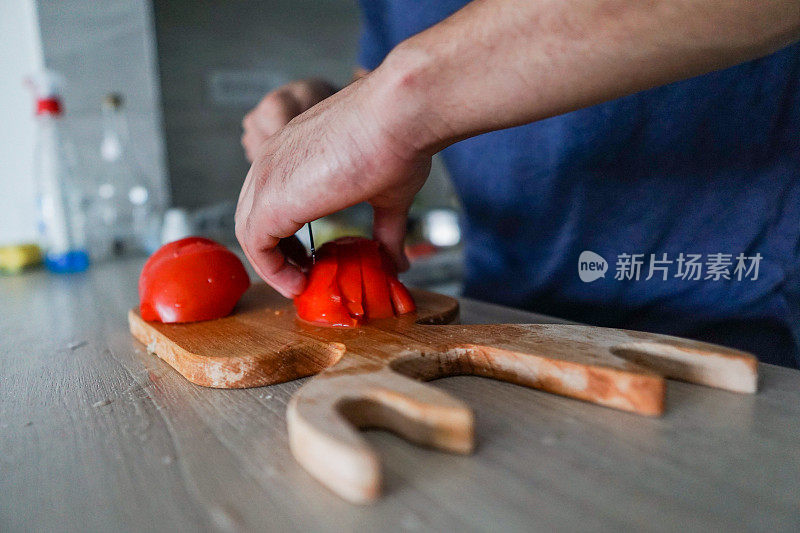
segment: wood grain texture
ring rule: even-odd
[[[144,321],[135,307],[128,312],[130,332],[152,352],[163,359],[190,381],[199,385],[218,388],[248,388],[281,383],[315,374],[337,362],[345,351],[344,343],[365,331],[313,327],[296,320],[293,304],[264,283],[257,283],[248,290],[231,315],[217,320],[180,324],[168,324]],[[455,299],[416,289],[413,293],[419,308],[414,319],[424,323],[445,323],[453,321],[458,315],[458,303]]]
[[[444,454],[405,442],[382,430],[362,433],[384,463],[384,498],[373,506],[355,507],[323,488],[291,458],[286,425],[286,405],[308,378],[262,388],[224,390],[194,386],[130,336],[124,312],[136,301],[136,281],[143,259],[95,266],[83,275],[60,277],[36,271],[0,282],[0,531],[404,531],[693,530],[798,531],[800,522],[800,371],[760,364],[759,394],[745,395],[672,381],[668,382],[668,409],[661,418],[643,417],[481,377],[458,376],[428,384],[469,405],[474,414],[476,447],[472,455]],[[554,322],[553,318],[461,299],[461,324]]]
[[[453,452],[470,453],[475,445],[472,413],[468,407],[419,382],[454,375],[480,375],[644,415],[661,415],[665,409],[666,376],[738,392],[756,392],[757,366],[754,356],[718,346],[652,334],[576,325],[440,325],[456,318],[459,306],[456,299],[416,290],[417,314],[376,321],[357,329],[320,327],[295,319],[292,304],[262,283],[251,288],[232,315],[218,320],[186,324],[149,323],[142,320],[135,308],[129,312],[131,332],[194,384],[223,388],[239,388],[279,383],[319,373],[290,403],[287,415],[290,443],[295,458],[319,481],[344,498],[357,503],[372,502],[381,493],[381,462],[355,429],[374,428],[388,429],[412,442]]]

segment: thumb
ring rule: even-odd
[[[404,247],[408,214],[408,208],[382,207],[374,206],[373,227],[373,238],[383,244],[396,264],[398,271],[406,271],[409,267],[409,262],[405,254]]]

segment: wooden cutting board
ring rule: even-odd
[[[372,501],[380,495],[381,468],[378,456],[358,433],[357,428],[374,427],[388,429],[413,442],[456,453],[470,453],[474,446],[474,418],[466,404],[423,382],[445,376],[472,374],[498,379],[618,409],[655,417],[665,409],[666,377],[742,393],[755,393],[757,386],[757,361],[752,355],[719,346],[662,335],[587,326],[544,324],[518,325],[448,325],[458,318],[458,301],[449,297],[412,289],[419,311],[413,315],[377,321],[359,329],[337,329],[314,326],[296,319],[293,304],[263,283],[250,287],[232,315],[218,320],[186,324],[166,324],[142,321],[137,308],[128,312],[131,333],[191,382],[207,387],[234,388],[265,386],[319,373],[296,393],[289,404],[287,418],[291,450],[300,464],[332,491],[356,504]]]

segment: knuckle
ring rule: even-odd
[[[237,217],[234,232],[237,240],[242,247],[246,249],[245,234],[244,230],[243,225]]]
[[[297,99],[311,103],[315,100],[319,99],[316,88],[312,82],[308,80],[304,80],[293,86],[293,91]]]
[[[246,131],[250,130],[253,126],[253,122],[254,118],[253,119],[252,113],[247,113],[244,117],[242,121],[242,128]]]
[[[261,102],[265,107],[270,108],[280,107],[285,105],[290,98],[289,90],[282,88],[267,94]]]
[[[234,232],[237,239],[243,248],[247,248],[247,244],[249,243],[248,233],[248,216],[243,213],[238,211],[235,216]]]
[[[284,121],[289,121],[285,118],[292,118],[298,111],[298,101],[289,89],[283,89],[270,94],[265,97],[265,110],[269,115]]]

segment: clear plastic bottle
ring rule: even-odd
[[[98,185],[92,202],[91,247],[93,256],[99,259],[133,253],[150,252],[154,241],[158,241],[157,212],[147,180],[133,160],[130,148],[130,137],[123,107],[123,97],[118,94],[108,94],[102,102],[103,122],[103,135],[100,147],[100,163]]]
[[[36,94],[37,138],[35,157],[38,205],[40,243],[45,251],[44,261],[46,268],[53,272],[64,273],[83,271],[89,266],[89,259],[85,244],[81,190],[73,175],[66,156],[62,121],[63,109],[60,92],[60,76],[51,72],[45,72],[34,77],[31,84]]]

